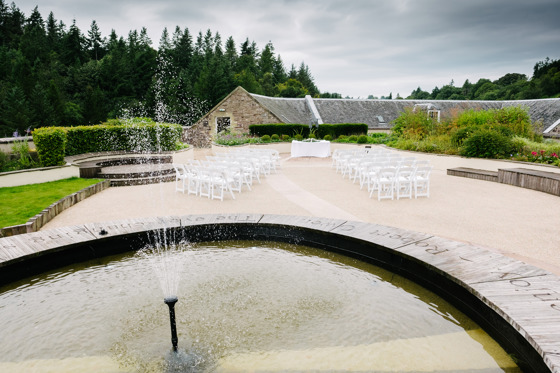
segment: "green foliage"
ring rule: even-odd
[[[16,141],[12,146],[12,151],[18,155],[18,169],[28,169],[34,167],[34,162],[30,154],[29,144],[27,140],[20,141]]]
[[[326,135],[322,138],[327,141],[331,141],[332,140],[332,136],[327,134],[328,135]]]
[[[0,148],[0,172],[3,172],[6,168],[8,164],[9,158],[8,160],[8,155],[3,151]]]
[[[327,135],[329,135],[333,138],[339,138],[344,135],[345,136],[367,134],[368,128],[367,124],[359,123],[342,123],[340,124],[322,124],[318,126],[317,130],[317,134],[318,138],[323,138]]]
[[[68,142],[66,149],[66,155],[73,155],[93,152],[116,151],[146,152],[169,151],[175,150],[182,132],[182,127],[176,124],[156,123],[149,119],[145,118],[137,118],[131,121],[112,120],[103,124],[94,126],[85,126],[71,127],[66,130]]]
[[[390,136],[386,133],[373,133],[369,135],[368,143],[375,144],[385,144],[388,140]]]
[[[66,143],[66,133],[64,128],[58,127],[44,127],[33,130],[33,141],[36,147],[40,163],[42,167],[56,166],[59,165],[64,164],[65,149]]]
[[[0,15],[0,137],[9,135],[17,129],[20,133],[29,127],[91,125],[125,115],[150,117],[157,121],[191,125],[226,96],[238,85],[245,87],[249,92],[274,96],[299,96],[303,94],[319,95],[307,65],[303,64],[288,75],[281,59],[270,42],[262,49],[248,39],[238,47],[232,37],[227,38],[224,49],[221,34],[209,31],[193,36],[188,29],[176,28],[172,35],[164,28],[158,49],[154,48],[145,28],[129,31],[122,37],[113,32],[109,35],[102,35],[96,21],[92,21],[89,30],[80,30],[75,22],[68,20],[56,20],[51,12],[45,22],[36,8],[29,18],[15,5],[8,6],[2,2]]]
[[[118,151],[125,151],[141,153],[146,152],[172,151],[176,149],[182,133],[182,128],[179,124],[158,123],[146,118],[136,118],[130,121],[118,120],[111,120],[103,124],[94,126],[62,127],[44,127],[33,131],[33,138],[39,155],[39,159],[42,166],[51,166],[63,163],[64,156],[95,152]]]
[[[296,134],[294,137],[294,139],[298,141],[302,141],[303,140],[303,136],[300,134]]]
[[[434,133],[436,120],[433,118],[429,118],[425,110],[417,110],[415,111],[411,108],[406,108],[394,121],[394,125],[391,131],[396,135],[411,139],[421,139],[429,135]]]
[[[460,128],[454,131],[451,135],[451,142],[457,147],[458,147],[462,146],[465,139],[469,137],[472,133],[476,132],[478,128],[475,126],[470,126],[466,127]]]
[[[267,135],[265,135],[261,136],[261,138],[262,142],[269,143],[267,142],[271,142],[271,136]]]
[[[308,125],[300,124],[276,124],[257,124],[249,126],[249,130],[251,135],[259,136],[268,135],[270,136],[274,134],[282,135],[286,135],[290,137],[300,134],[305,137],[309,136],[310,131]]]
[[[224,131],[217,135],[215,142],[220,145],[233,146],[245,144],[250,143],[260,143],[262,139],[243,134],[232,134],[228,132]]]
[[[496,80],[492,81],[488,79],[482,78],[473,84],[467,78],[462,87],[455,87],[453,80],[448,84],[440,88],[435,87],[431,93],[424,91],[419,87],[406,98],[428,100],[428,99],[449,100],[513,100],[534,99],[552,97],[557,97],[560,93],[560,60],[551,60],[547,58],[543,61],[538,62],[534,67],[534,73],[530,80],[525,74],[512,73],[508,73]]]
[[[280,139],[279,135],[278,134],[274,134],[270,137],[272,141],[279,141]]]
[[[462,149],[461,154],[468,157],[489,158],[502,158],[507,157],[511,154],[513,149],[511,139],[499,132],[488,129],[481,129],[470,136],[464,141],[464,145]]]
[[[368,143],[368,136],[366,135],[360,135],[357,139],[357,143],[359,144],[363,144]]]
[[[290,136],[285,134],[283,134],[282,137],[282,141],[288,141],[290,140]]]
[[[357,142],[357,137],[356,135],[352,135],[348,137],[348,141],[351,142]]]

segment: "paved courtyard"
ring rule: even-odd
[[[255,213],[311,216],[355,220],[397,227],[430,234],[478,245],[532,264],[560,275],[560,241],[558,237],[558,223],[560,219],[560,197],[508,185],[446,175],[448,168],[467,167],[491,170],[522,167],[560,173],[560,169],[548,167],[508,162],[404,152],[406,155],[428,160],[433,167],[430,197],[426,198],[377,201],[374,197],[370,199],[367,192],[331,168],[331,158],[290,158],[290,144],[268,145],[277,149],[281,154],[280,169],[253,185],[252,191],[245,190],[233,199],[227,195],[223,202],[175,192],[174,183],[110,188],[85,200],[65,211],[45,226],[42,230],[72,225],[140,217],[220,213]],[[174,161],[179,163],[191,159],[203,159],[212,153],[227,152],[229,148],[216,147],[206,150],[192,150],[175,154]],[[355,147],[357,145],[333,144],[333,149]],[[69,173],[78,171],[64,170]]]

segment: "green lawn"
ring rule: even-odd
[[[8,187],[0,188],[0,227],[4,227],[26,223],[31,218],[53,203],[68,195],[101,181],[98,179],[82,179],[74,177],[67,179],[44,183],[27,185],[14,187]]]

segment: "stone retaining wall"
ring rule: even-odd
[[[109,180],[104,180],[65,197],[54,203],[33,217],[25,224],[2,228],[0,231],[0,237],[12,236],[26,233],[37,232],[42,227],[63,211],[88,197],[108,188],[110,184]]]

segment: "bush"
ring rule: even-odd
[[[368,128],[367,124],[359,123],[342,123],[340,124],[322,124],[312,129],[310,129],[308,124],[257,124],[249,126],[250,134],[257,136],[269,135],[270,136],[274,134],[285,135],[292,137],[298,134],[302,135],[304,137],[310,137],[310,134],[314,133],[316,137],[314,138],[323,138],[327,135],[331,135],[332,138],[336,138],[341,135],[362,134],[367,134]]]
[[[455,146],[459,147],[463,145],[464,140],[468,138],[471,134],[477,131],[477,127],[471,126],[467,126],[469,127],[460,128],[453,132],[451,136],[451,141]]]
[[[230,133],[226,131],[221,131],[223,132],[218,133],[215,140],[216,143],[222,145],[233,146],[245,144],[250,142],[255,139],[243,134]]]
[[[30,154],[29,144],[27,140],[17,141],[12,145],[12,150],[14,154],[17,154],[18,158],[17,162],[18,164],[18,169],[28,169],[34,167],[34,163],[32,158]]]
[[[415,111],[411,108],[406,108],[393,122],[392,132],[396,135],[411,139],[421,139],[430,134],[432,134],[435,128],[436,119],[428,117],[428,116],[425,110],[419,110]]]
[[[41,166],[51,166],[63,163],[64,156],[94,152],[117,151],[146,152],[172,151],[176,149],[182,134],[182,127],[178,124],[158,123],[146,118],[136,118],[129,121],[111,120],[100,125],[71,127],[45,127],[37,129],[33,132],[33,140],[36,146]]]
[[[270,136],[274,134],[283,135],[293,136],[297,134],[301,134],[303,136],[308,136],[310,130],[308,125],[298,124],[279,124],[255,124],[249,126],[249,130],[251,135],[262,137],[264,135],[268,135]]]
[[[290,136],[285,134],[283,134],[282,137],[282,141],[288,141],[290,140]]]
[[[5,152],[0,149],[0,170],[4,170],[8,163],[8,156]]]
[[[35,144],[41,166],[46,167],[64,164],[65,149],[66,141],[66,132],[64,128],[58,127],[42,127],[34,130],[32,135],[34,144]]]
[[[261,140],[264,142],[269,142],[271,141],[271,137],[268,135],[263,135],[262,137],[261,135]]]
[[[148,118],[133,118],[135,119],[125,121],[117,119],[110,120],[100,125],[88,126],[79,126],[66,128],[67,134],[67,140],[66,155],[73,155],[94,152],[117,151],[148,152],[167,151],[176,150],[177,143],[180,139],[182,134],[182,128],[179,124],[157,123]]]
[[[316,135],[314,133],[310,133],[308,137],[308,138],[312,139],[316,139]]]
[[[327,141],[331,141],[332,140],[332,136],[330,135],[326,135],[322,138]]]
[[[296,134],[294,137],[296,140],[301,141],[303,140],[303,136],[300,134]]]
[[[389,139],[390,137],[391,136],[386,133],[372,133],[371,135],[370,133],[370,138],[368,142],[374,144],[385,144]]]
[[[319,125],[316,131],[317,138],[323,138],[327,135],[329,135],[333,138],[338,138],[343,135],[362,134],[367,134],[368,128],[367,124],[359,123],[343,123],[339,124],[323,124]]]
[[[348,141],[351,142],[357,142],[358,137],[356,135],[352,135],[348,137]]]
[[[274,134],[271,136],[271,140],[274,141],[279,141],[280,139],[279,135],[278,134]]]
[[[368,143],[368,136],[366,135],[360,135],[357,139],[357,143],[360,144],[364,144]]]
[[[473,134],[464,141],[464,145],[461,154],[468,157],[489,158],[501,158],[508,156],[512,153],[512,144],[511,139],[498,132],[486,129],[482,129]]]

